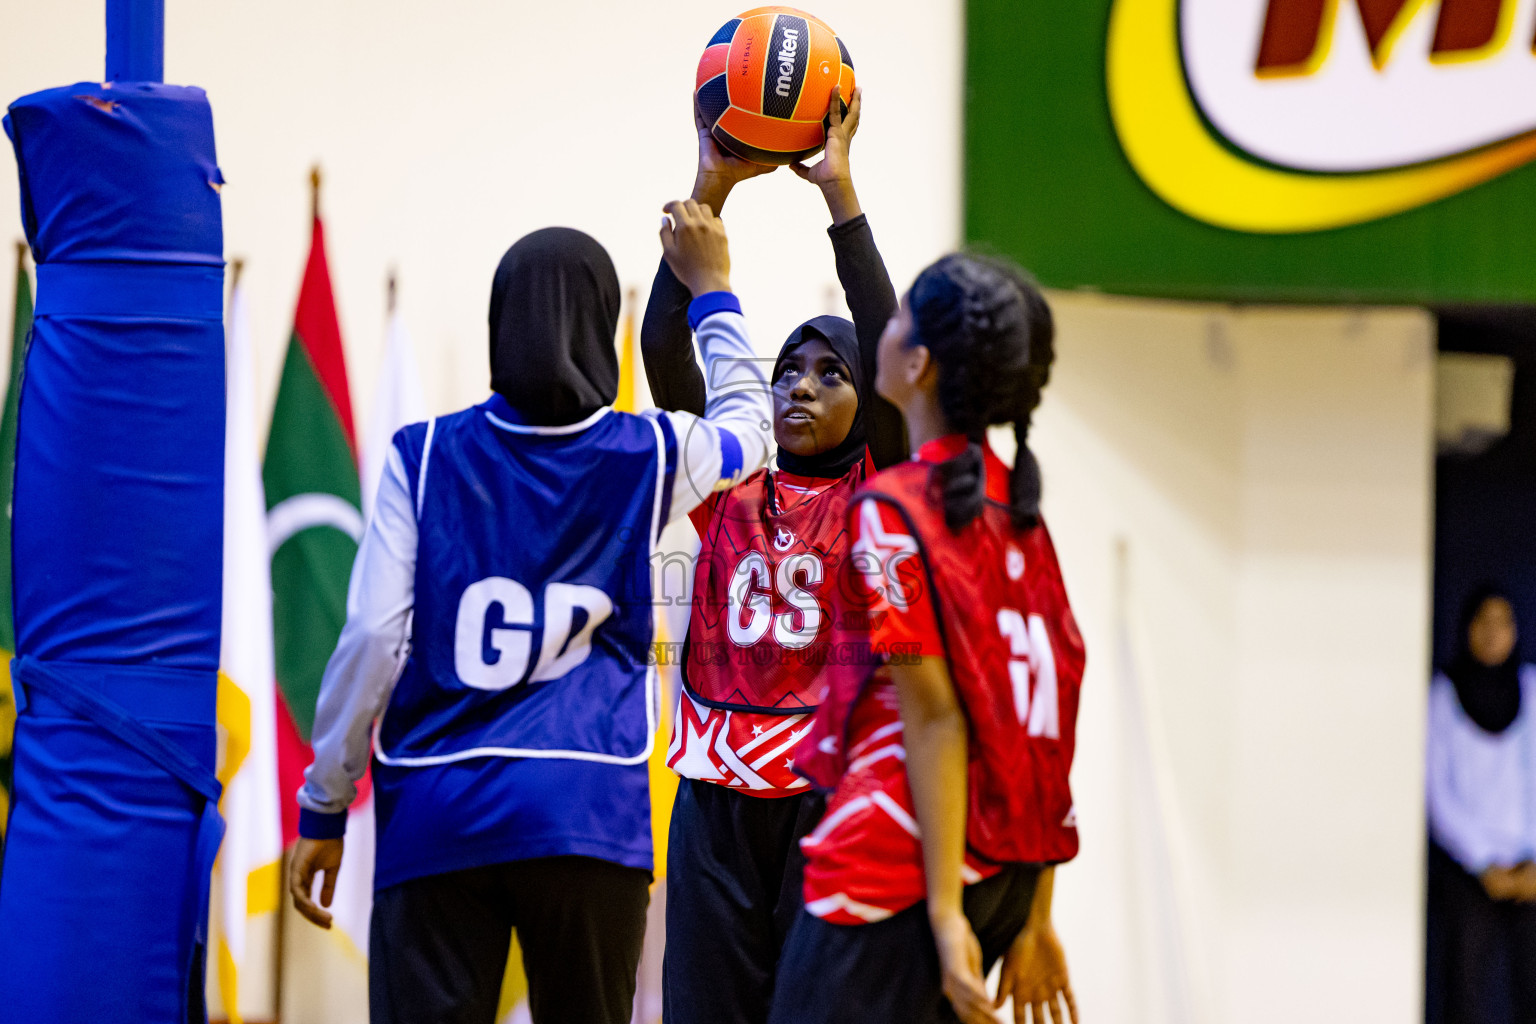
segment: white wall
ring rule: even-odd
[[[488,393],[485,322],[492,271],[507,246],[532,228],[562,223],[589,231],[609,248],[623,284],[647,291],[660,251],[656,236],[662,203],[690,191],[696,148],[690,109],[695,64],[706,40],[743,5],[698,0],[519,3],[484,0],[267,0],[251,3],[167,0],[166,80],[205,87],[212,103],[223,173],[226,257],[245,257],[258,367],[258,404],[268,409],[289,330],[308,236],[308,169],[319,160],[326,176],[323,209],[357,416],[365,423],[382,348],[386,273],[398,266],[401,303],[418,347],[429,405],[437,413],[479,401]],[[819,0],[813,10],[845,38],[866,94],[865,118],[853,150],[857,184],[898,288],[959,237],[960,0]],[[759,346],[772,352],[794,324],[838,305],[824,203],[814,188],[783,170],[743,188],[727,208],[736,283]],[[7,3],[0,14],[0,100],[103,74],[104,0],[50,0],[42,4]],[[0,166],[0,221],[20,236],[14,169],[4,160]]]
[[[1075,785],[1084,853],[1062,874],[1056,904],[1085,1015],[1095,1021],[1279,1022],[1325,1006],[1330,1019],[1408,1022],[1417,1016],[1421,984],[1422,724],[1428,650],[1433,350],[1432,320],[1421,311],[1230,308],[1055,294],[1060,357],[1033,435],[1045,477],[1045,505],[1089,651]]]
[[[1034,434],[1046,475],[1046,506],[1091,653],[1075,782],[1083,824],[1083,856],[1062,873],[1057,907],[1084,1011],[1093,1022],[1282,1020],[1319,1007],[1338,1019],[1409,1022],[1417,1011],[1421,840],[1419,744],[1427,642],[1431,336],[1427,316],[1410,312],[1249,311],[1056,295],[1061,358]],[[241,4],[169,0],[167,77],[209,89],[225,177],[226,254],[247,258],[262,408],[270,407],[307,242],[308,166],[324,164],[330,252],[359,421],[365,423],[383,343],[384,275],[395,265],[433,411],[463,406],[485,394],[484,318],[491,273],[504,248],[528,229],[559,222],[589,230],[608,246],[626,286],[649,287],[660,203],[688,191],[695,153],[688,98],[698,48],[735,8],[689,0],[665,4],[279,0]],[[855,153],[860,189],[898,288],[959,236],[960,0],[819,0],[814,9],[844,35],[869,94]],[[838,302],[820,196],[786,171],[746,186],[728,209],[737,283],[761,349],[769,353],[793,324]],[[0,15],[0,99],[100,75],[102,0],[9,3]],[[14,174],[0,167],[0,217],[19,235]]]
[[[309,234],[309,167],[322,163],[328,248],[359,428],[368,421],[384,342],[385,280],[398,267],[401,308],[414,339],[430,411],[440,413],[481,400],[488,393],[485,321],[492,273],[505,248],[528,230],[559,223],[589,231],[610,250],[624,286],[638,288],[642,305],[660,254],[656,234],[663,202],[688,195],[697,154],[690,99],[698,56],[719,25],[754,3],[440,0],[264,0],[254,3],[167,0],[166,80],[205,87],[213,108],[222,171],[226,258],[244,257],[257,366],[257,408],[269,411],[288,337]],[[853,150],[857,186],[898,288],[959,239],[961,67],[960,0],[818,0],[811,8],[843,36],[866,92],[864,116]],[[725,211],[733,249],[733,277],[759,348],[767,355],[802,319],[841,308],[822,198],[814,188],[784,170],[742,187]],[[103,74],[104,0],[0,4],[0,101]],[[288,973],[281,1019],[342,1024],[363,1019],[367,997],[359,952],[287,916],[286,953],[316,968]],[[21,234],[13,163],[0,156],[0,233]],[[265,979],[245,977],[239,997],[249,1019],[271,1019],[270,989]]]

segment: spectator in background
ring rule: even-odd
[[[1434,678],[1430,693],[1427,745],[1427,807],[1431,840],[1430,895],[1433,945],[1444,950],[1446,1024],[1536,1022],[1536,845],[1536,666],[1521,663],[1516,652],[1518,629],[1511,603],[1499,587],[1485,586],[1475,590],[1464,604],[1458,624],[1456,656]]]

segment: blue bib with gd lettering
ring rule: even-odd
[[[401,431],[395,437],[416,506],[418,534],[411,650],[381,721],[375,746],[379,829],[377,887],[418,875],[525,857],[578,854],[650,868],[647,765],[658,721],[652,662],[651,552],[666,515],[676,446],[665,416],[639,416],[604,410],[580,424],[556,428],[520,426],[502,398]]]

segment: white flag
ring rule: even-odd
[[[385,356],[380,374],[367,432],[362,441],[360,460],[363,509],[365,520],[371,515],[374,499],[394,433],[401,427],[426,419],[426,407],[413,349],[398,308],[390,313],[386,335]]]
[[[217,928],[211,965],[225,1015],[231,1022],[275,1019],[275,945],[282,848],[281,823],[276,764],[275,681],[271,585],[265,503],[256,426],[253,361],[246,294],[237,282],[231,301],[228,331],[222,634],[218,707],[222,744],[219,775],[226,785],[220,804],[227,828],[218,860]]]
[[[349,809],[345,837],[345,853],[329,909],[334,918],[332,930],[322,931],[300,920],[285,931],[285,957],[282,1018],[286,1024],[366,1024],[368,930],[371,915],[375,838],[372,786],[365,797]],[[389,318],[384,357],[367,430],[360,442],[361,490],[365,518],[370,515],[393,435],[402,426],[425,419],[425,403],[412,347],[398,310]]]
[[[369,516],[394,433],[402,426],[425,419],[425,403],[412,347],[398,309],[390,313],[386,334],[385,352],[367,431],[363,438],[360,451],[362,495],[365,518]],[[375,836],[372,786],[366,797],[349,809],[346,833],[346,850],[331,906],[335,930],[345,934],[359,953],[366,957],[371,906]]]
[[[374,398],[370,420],[360,451],[362,495],[365,518],[370,515],[393,436],[400,427],[425,419],[425,404],[414,352],[398,309],[391,311],[386,332],[385,354]],[[365,798],[349,810],[346,834],[346,852],[331,906],[335,928],[348,935],[357,949],[366,955],[371,906],[375,836],[372,787]]]

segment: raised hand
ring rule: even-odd
[[[698,202],[708,204],[717,216],[734,186],[744,180],[772,172],[778,168],[774,165],[760,164],[740,159],[724,151],[718,146],[695,101],[694,106],[694,118],[698,135],[699,154],[695,182],[691,198]]]
[[[814,166],[801,163],[790,164],[791,169],[797,176],[820,187],[836,224],[858,217],[861,212],[853,184],[850,159],[851,144],[859,124],[862,105],[862,88],[855,87],[845,115],[842,109],[842,100],[839,87],[833,87],[827,116],[829,124],[825,148],[821,159]]]
[[[730,290],[729,272],[730,266],[728,242],[724,226],[708,205],[689,199],[669,202],[663,209],[667,216],[662,219],[660,235],[665,259],[675,276],[697,297],[709,292]]]

